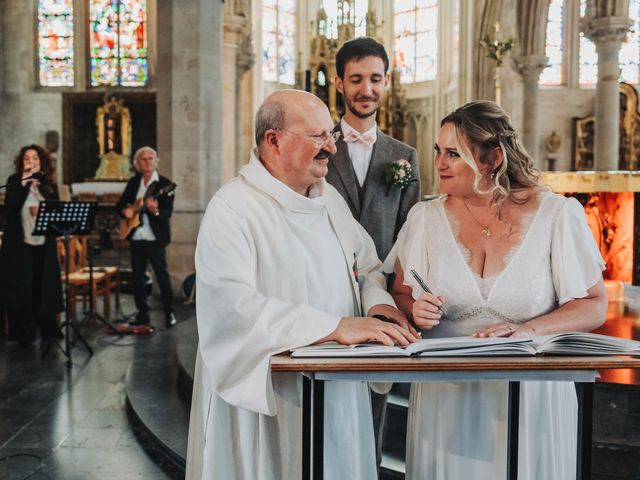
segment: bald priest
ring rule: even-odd
[[[388,295],[373,241],[352,216],[343,198],[324,180],[329,156],[336,151],[332,120],[325,105],[313,94],[289,89],[271,94],[256,114],[256,149],[237,177],[220,189],[209,203],[199,233],[196,252],[198,347],[187,460],[187,479],[298,480],[302,474],[302,446],[301,375],[294,373],[270,373],[270,356],[300,346],[330,340],[348,344],[375,339],[389,345],[395,342],[404,345],[419,339]],[[376,479],[375,453],[368,384],[357,382],[327,382],[325,389],[325,479]],[[385,315],[393,322],[384,322],[371,317],[375,314]]]

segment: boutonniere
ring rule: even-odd
[[[401,189],[406,187],[417,180],[415,173],[409,161],[405,159],[399,159],[390,164],[385,171],[385,179],[387,186],[386,195],[388,195],[392,186],[400,186]]]

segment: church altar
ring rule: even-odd
[[[91,194],[102,195],[106,193],[116,193],[121,194],[126,186],[126,182],[118,181],[103,181],[99,182],[77,182],[71,184],[71,190],[73,195],[84,194]]]
[[[543,172],[540,179],[540,183],[549,187],[555,192],[587,193],[604,192],[640,192],[640,171],[619,170],[617,171],[577,171],[555,172]]]
[[[640,170],[618,170],[616,171],[586,171],[542,172],[540,183],[550,188],[555,192],[576,198],[584,206],[587,221],[606,264],[606,269],[603,274],[611,307],[615,307],[620,315],[624,309],[625,297],[625,284],[640,285],[640,243],[636,240],[640,231]]]

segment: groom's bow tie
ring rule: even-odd
[[[369,134],[361,134],[354,130],[352,130],[344,136],[344,141],[347,143],[352,143],[357,142],[361,144],[364,148],[368,150],[372,149],[374,143],[375,143],[376,139],[375,135]]]

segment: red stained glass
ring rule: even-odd
[[[147,21],[146,0],[91,0],[90,6],[91,36],[90,48],[91,54],[91,82],[92,86],[108,85],[113,86],[117,85],[133,87],[137,87],[146,85],[148,77]]]

